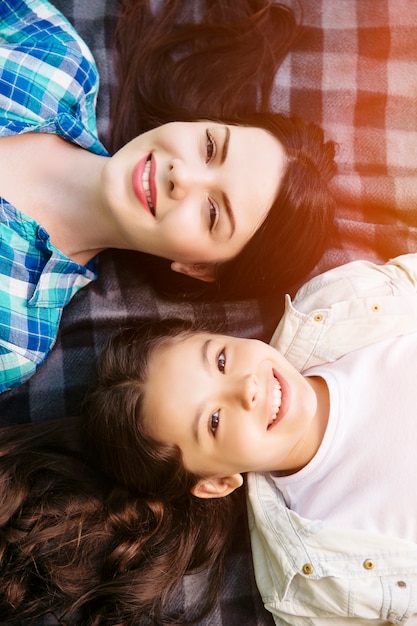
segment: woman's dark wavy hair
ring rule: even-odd
[[[115,65],[118,81],[112,100],[111,151],[117,150],[139,134],[168,122],[208,117],[217,119],[234,117],[243,118],[257,110],[267,111],[276,71],[301,32],[300,21],[289,7],[269,0],[196,0],[192,3],[181,0],[164,0],[156,15],[152,12],[149,0],[119,0],[120,9],[114,37]]]
[[[231,298],[247,295],[260,296],[277,292],[282,293],[293,290],[318,263],[328,243],[334,221],[335,201],[328,184],[336,172],[335,158],[335,144],[330,141],[326,142],[321,128],[315,124],[306,122],[296,117],[287,117],[272,113],[256,113],[246,119],[247,124],[261,128],[273,134],[282,144],[287,156],[286,168],[276,197],[264,221],[240,253],[233,259],[219,266],[217,278],[219,293],[229,293]]]
[[[287,154],[287,166],[278,194],[263,224],[236,258],[218,267],[216,286],[202,292],[223,299],[263,296],[267,294],[290,291],[302,281],[317,264],[330,240],[334,219],[335,202],[328,185],[336,170],[334,142],[325,141],[323,132],[317,125],[272,112],[268,106],[276,70],[301,32],[301,28],[294,14],[288,7],[265,0],[242,0],[238,2],[215,0],[207,3],[199,23],[177,24],[183,15],[183,4],[177,0],[165,1],[155,21],[146,0],[125,0],[115,44],[117,52],[116,63],[119,81],[112,108],[112,148],[117,149],[140,133],[170,121],[192,121],[204,119],[235,125],[254,126],[268,131],[280,141]],[[161,286],[172,293],[198,291],[195,280],[172,276],[168,262],[159,261],[151,267]],[[145,31],[144,38],[135,37],[132,22],[137,23],[137,33]],[[140,54],[133,55],[137,40],[141,41]]]
[[[171,445],[156,444],[147,434],[140,419],[142,383],[146,378],[148,357],[154,348],[182,331],[178,328],[122,330],[111,342],[100,364],[97,384],[86,400],[81,419],[65,419],[35,423],[0,429],[0,623],[10,626],[22,626],[50,613],[62,624],[82,626],[137,626],[153,624],[185,624],[201,618],[215,602],[221,585],[225,556],[243,510],[238,494],[216,500],[201,500],[191,495],[190,488],[197,477],[184,471],[179,450]],[[201,569],[201,594],[187,615],[181,609],[181,584],[185,574]]]

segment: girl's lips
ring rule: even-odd
[[[275,369],[272,373],[275,380],[279,383],[281,390],[281,403],[275,419],[271,423],[271,418],[269,415],[267,430],[271,430],[275,426],[284,418],[289,408],[290,404],[290,388],[286,380],[281,376],[279,376]]]
[[[140,159],[133,169],[132,176],[132,185],[134,193],[140,202],[151,215],[155,216],[156,210],[157,191],[155,181],[155,172],[156,166],[155,159],[151,153]]]

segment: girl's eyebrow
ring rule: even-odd
[[[204,405],[202,402],[197,408],[195,416],[193,420],[193,427],[192,425],[193,436],[198,445],[199,443],[199,435],[198,437],[199,429],[199,424],[201,419],[203,415],[203,409]],[[200,351],[201,361],[204,368],[210,374],[210,364],[208,356],[208,349],[212,339],[207,339],[203,344]]]

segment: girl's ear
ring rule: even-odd
[[[214,264],[199,263],[195,264],[185,264],[175,261],[171,263],[171,269],[176,272],[184,274],[193,278],[207,282],[214,282],[216,279],[216,265]]]
[[[243,478],[241,474],[235,474],[224,477],[217,477],[205,479],[201,479],[191,490],[191,493],[196,496],[202,498],[217,498],[227,496],[243,484]]]

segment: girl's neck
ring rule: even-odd
[[[68,142],[56,135],[39,133],[28,133],[0,139],[0,195],[15,206],[23,213],[31,217],[44,227],[49,234],[53,244],[68,256],[79,263],[84,264],[106,247],[107,235],[103,232],[104,220],[100,220],[101,204],[100,206],[99,184],[100,176],[105,157],[101,157]]]
[[[276,476],[287,476],[295,473],[307,465],[314,457],[318,451],[322,443],[327,428],[330,411],[330,397],[328,387],[326,381],[321,377],[317,376],[305,377],[315,393],[317,402],[315,415],[309,430],[304,438],[299,444],[297,448],[297,459],[302,461],[299,465],[288,470],[271,472]]]

